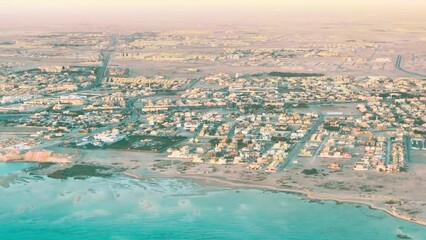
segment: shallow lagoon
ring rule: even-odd
[[[15,173],[20,172],[20,171],[35,165],[36,164],[25,162],[0,162],[0,177],[3,176],[13,173]]]

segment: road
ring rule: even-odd
[[[201,80],[203,78],[196,78],[198,79],[193,79],[189,84],[181,89],[177,90],[180,91],[185,91],[191,88]]]
[[[115,51],[117,44],[117,35],[114,35],[112,38],[112,42],[111,46],[104,50],[100,53],[102,60],[102,66],[99,72],[95,82],[92,86],[91,88],[96,88],[101,86],[102,82],[106,75],[108,68],[109,62],[111,58],[112,53]]]
[[[280,164],[277,169],[277,172],[281,172],[287,167],[291,164],[292,160],[297,156],[300,151],[304,146],[310,139],[314,133],[318,131],[319,126],[324,122],[324,118],[323,114],[319,114],[319,117],[317,121],[308,133],[297,143],[296,143],[290,151],[286,160],[286,161]]]
[[[311,164],[313,164],[315,160],[316,160],[324,145],[327,141],[329,139],[329,135],[328,137],[327,135],[318,147],[316,151],[312,157],[311,160]]]
[[[135,97],[128,99],[126,104],[126,108],[128,112],[131,112],[131,116],[124,120],[124,123],[129,123],[137,121],[140,118],[141,114],[140,110],[135,109],[135,105],[134,107],[135,102],[139,100],[141,98]]]
[[[411,140],[409,135],[404,135],[404,145],[406,156],[406,164],[410,163],[411,161],[411,142],[410,142]]]
[[[398,56],[396,60],[395,66],[398,70],[407,74],[408,74],[419,77],[426,78],[426,75],[424,74],[418,73],[410,71],[409,71],[405,69],[401,66],[403,57],[402,55],[398,55]]]
[[[227,138],[229,139],[233,139],[232,138],[234,135],[237,124],[238,123],[233,123],[233,124],[230,129],[228,133],[228,134]]]
[[[386,166],[389,165],[391,154],[392,141],[391,138],[387,138],[386,150],[386,154],[385,163]]]
[[[101,53],[102,59],[102,66],[99,71],[97,77],[96,75],[96,80],[92,86],[91,88],[96,88],[101,86],[103,80],[106,75],[108,67],[109,61],[110,61],[111,53]]]
[[[376,55],[379,49],[380,49],[380,44],[375,50],[368,60],[369,61],[373,60],[373,59]]]

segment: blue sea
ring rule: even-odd
[[[117,176],[109,179],[93,178],[82,180],[58,180],[41,177],[30,176],[19,170],[29,166],[21,163],[0,164],[0,240],[17,239],[35,240],[40,239],[175,239],[347,239],[361,240],[366,239],[397,239],[396,232],[402,232],[414,239],[426,239],[426,227],[395,218],[381,211],[369,209],[368,207],[349,204],[338,204],[332,201],[312,202],[299,195],[259,190],[229,189],[210,186],[203,186],[187,180],[154,178],[138,180]]]

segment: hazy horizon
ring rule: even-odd
[[[398,0],[360,0],[356,1],[318,0],[281,1],[275,0],[266,0],[261,3],[252,0],[246,1],[237,0],[199,1],[192,0],[174,1],[170,0],[150,1],[123,0],[119,1],[113,0],[97,0],[89,1],[77,0],[73,1],[65,0],[15,0],[17,1],[3,3],[3,7],[0,11],[0,20],[3,31],[12,31],[24,28],[35,30],[61,29],[66,30],[87,30],[92,31],[98,29],[104,31],[111,27],[114,31],[125,26],[129,31],[141,28],[157,28],[162,26],[166,28],[181,27],[202,27],[208,24],[222,25],[226,24],[267,25],[271,23],[277,24],[284,22],[290,24],[294,22],[321,23],[333,22],[352,23],[374,23],[381,22],[391,24],[403,24],[425,18],[417,9],[426,6],[426,2],[417,0],[406,1]]]

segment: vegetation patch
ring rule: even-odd
[[[318,174],[318,173],[317,169],[313,168],[311,169],[305,169],[301,172],[304,173],[306,175],[314,175]]]
[[[66,169],[58,170],[49,174],[48,173],[48,177],[56,179],[65,179],[69,178],[80,179],[86,179],[90,177],[108,177],[112,176],[111,168],[109,167],[104,166],[88,165],[78,164]]]
[[[186,139],[185,137],[177,136],[149,136],[135,135],[119,141],[105,147],[111,149],[128,149],[148,151],[160,152],[164,151],[174,145]]]

